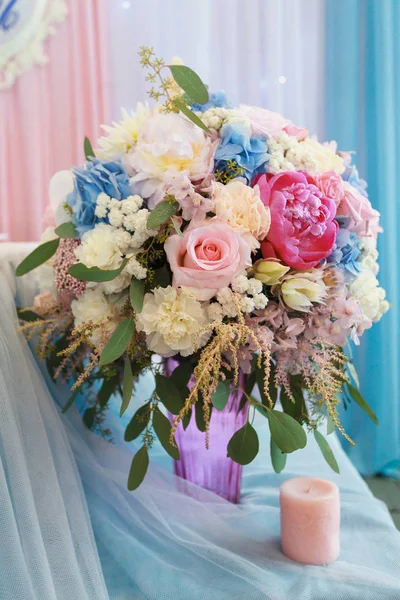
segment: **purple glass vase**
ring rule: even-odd
[[[231,392],[226,406],[221,412],[213,408],[210,421],[209,440],[209,450],[205,446],[205,434],[197,428],[194,408],[189,425],[185,431],[181,422],[175,434],[175,438],[180,451],[180,461],[174,461],[174,473],[180,477],[179,484],[181,491],[194,496],[196,492],[193,486],[185,485],[185,480],[209,490],[233,503],[239,503],[241,490],[242,466],[227,457],[227,446],[233,434],[247,423],[248,409],[248,403],[239,411],[243,393],[237,390]],[[171,373],[178,363],[169,359],[166,372]],[[240,371],[239,382],[239,387],[243,389],[246,379],[246,375]],[[175,416],[170,415],[171,422]]]

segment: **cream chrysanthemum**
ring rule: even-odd
[[[157,288],[145,295],[142,312],[137,315],[137,325],[138,331],[144,331],[147,336],[147,345],[153,352],[166,357],[179,353],[184,357],[194,353],[196,345],[203,346],[209,338],[210,333],[198,335],[200,331],[208,322],[206,313],[201,304],[190,295],[181,290],[169,286],[165,288]]]
[[[256,185],[253,189],[237,178],[225,185],[216,182],[213,192],[214,211],[220,221],[228,223],[233,228],[240,232],[250,245],[253,251],[260,247],[259,240],[263,240],[269,231],[271,220],[269,208],[264,206],[263,202],[261,201],[259,187]]]
[[[137,143],[139,131],[143,124],[150,117],[150,109],[147,104],[138,103],[136,113],[130,113],[122,108],[122,120],[117,122],[113,122],[112,126],[106,125],[102,125],[102,129],[108,134],[102,137],[98,140],[99,147],[96,151],[96,156],[102,158],[112,158],[121,153],[125,154]]]
[[[372,270],[364,266],[357,278],[353,281],[350,287],[350,295],[358,300],[360,304],[363,313],[370,321],[375,322],[379,321],[384,313],[389,309],[389,304],[385,298],[385,290],[379,286],[379,283]]]

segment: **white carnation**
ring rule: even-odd
[[[208,324],[208,320],[205,311],[201,304],[190,295],[176,288],[169,286],[165,288],[157,288],[145,295],[142,312],[137,315],[137,327],[139,331],[144,331],[147,336],[147,342],[149,349],[162,356],[172,356],[179,352],[183,357],[194,353],[196,341],[199,347],[203,346],[209,338],[211,331],[203,334],[199,337],[199,333],[202,327]]]
[[[105,331],[109,337],[116,328],[117,324],[118,313],[115,307],[107,298],[100,289],[87,289],[83,294],[71,302],[71,308],[75,321],[75,326],[79,326],[86,322],[92,321],[94,323],[99,323],[104,321],[104,325],[100,328],[94,331],[90,341],[95,345],[100,342],[101,333]],[[105,322],[110,316],[112,320]]]
[[[108,224],[101,223],[96,225],[94,229],[88,231],[82,236],[81,243],[75,250],[75,255],[79,261],[89,267],[96,267],[109,270],[116,269],[121,265],[122,259],[122,254],[117,244],[116,229]]]
[[[223,318],[223,311],[222,307],[218,302],[214,302],[209,304],[206,309],[209,320],[213,322],[221,322]]]
[[[365,316],[371,321],[379,321],[383,314],[389,309],[389,305],[385,298],[385,290],[379,286],[379,283],[373,272],[368,268],[364,267],[357,278],[352,283],[350,286],[350,295],[358,299],[362,310]]]

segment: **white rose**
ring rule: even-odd
[[[145,295],[142,312],[137,315],[137,330],[146,332],[147,338],[147,344],[150,350],[162,356],[172,356],[179,352],[183,357],[194,353],[196,341],[201,347],[209,340],[210,333],[204,333],[199,337],[199,332],[208,322],[207,315],[200,302],[181,290],[169,286],[165,288],[157,288]]]
[[[259,240],[263,240],[269,231],[271,220],[269,208],[264,205],[260,197],[259,187],[256,185],[253,189],[239,179],[235,179],[226,185],[218,183],[215,184],[212,198],[215,205],[214,211],[220,221],[228,223],[232,227],[242,233],[250,245],[253,251],[260,247]]]

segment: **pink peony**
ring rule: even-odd
[[[261,198],[265,205],[269,206],[271,214],[271,226],[265,241],[261,243],[261,251],[265,258],[275,257],[279,258],[287,265],[299,270],[306,270],[317,266],[322,259],[327,257],[332,253],[337,235],[338,225],[334,219],[336,212],[335,202],[324,195],[318,188],[314,179],[306,173],[300,172],[280,172],[274,176],[262,174],[254,182],[260,186]]]
[[[197,300],[204,301],[211,299],[220,288],[229,286],[233,279],[251,265],[251,248],[238,232],[228,225],[213,219],[197,222],[193,221],[186,231],[183,238],[178,235],[171,236],[165,243],[165,249],[170,266],[173,273],[173,285],[188,288]]]
[[[343,180],[335,171],[331,170],[324,172],[318,173],[316,177],[315,177],[317,185],[322,194],[328,198],[334,200],[336,207],[340,204],[344,192],[343,187]]]
[[[348,229],[353,232],[361,236],[375,236],[383,230],[379,225],[379,220],[380,214],[377,210],[373,208],[368,198],[364,196],[355,188],[347,182],[343,182],[343,188],[344,192],[337,210],[337,215],[348,217],[349,219]]]

